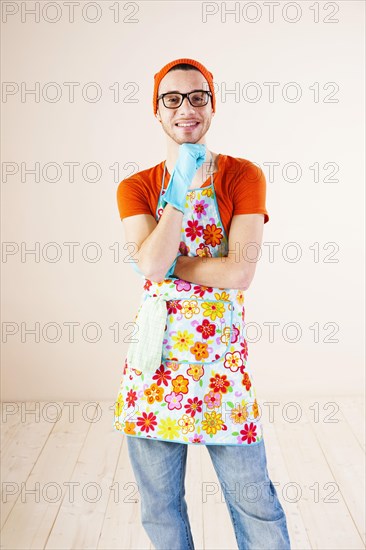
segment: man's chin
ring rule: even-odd
[[[180,145],[184,143],[190,143],[195,144],[199,142],[203,137],[203,135],[201,134],[194,136],[188,136],[190,135],[185,136],[177,135],[173,132],[166,132],[169,137],[178,145]]]
[[[201,138],[201,136],[197,138],[195,138],[187,136],[186,138],[175,138],[174,136],[173,140],[178,144],[189,143],[195,144],[199,142]]]

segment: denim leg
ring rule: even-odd
[[[268,475],[265,445],[263,439],[258,443],[247,445],[206,445],[219,480],[234,529],[239,550],[290,550],[290,542],[285,514],[274,486]]]
[[[141,516],[142,524],[156,550],[195,550],[187,511],[187,504],[185,498],[185,481],[187,450],[188,445],[166,441],[130,436],[126,436],[129,456],[141,497]]]

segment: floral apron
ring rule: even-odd
[[[161,296],[166,300],[166,322],[162,348],[161,366],[154,372],[147,374],[131,367],[125,359],[117,400],[114,407],[114,429],[126,435],[188,444],[221,445],[251,445],[259,443],[264,435],[254,385],[254,379],[248,364],[248,348],[244,333],[245,322],[244,291],[237,289],[207,287],[176,278],[170,278],[158,283],[145,278],[144,289],[136,320],[145,298]],[[221,220],[216,197],[212,171],[211,184],[204,187],[188,189],[183,216],[179,251],[181,255],[208,257],[219,257],[228,255],[228,239]],[[158,222],[163,212],[162,198],[165,192],[164,185],[166,170],[166,163],[155,216]]]

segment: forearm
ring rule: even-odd
[[[145,240],[140,247],[138,251],[138,266],[142,273],[148,278],[154,281],[161,281],[176,257],[178,253],[181,236],[181,230],[183,213],[178,210],[169,204],[167,204],[155,228]]]
[[[174,275],[179,278],[202,286],[225,288],[240,289],[245,290],[247,287],[247,277],[243,265],[236,261],[235,254],[229,254],[228,256],[211,258],[212,257],[204,258],[199,256],[195,257],[179,256],[174,271]]]

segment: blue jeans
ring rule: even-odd
[[[265,446],[263,438],[259,443],[248,445],[206,445],[219,480],[234,529],[239,550],[286,550],[291,549],[285,514],[274,486],[268,475]],[[187,510],[184,486],[188,445],[127,435],[128,451],[141,498],[141,516],[142,524],[156,550],[195,550]],[[201,501],[202,495],[197,495]]]

